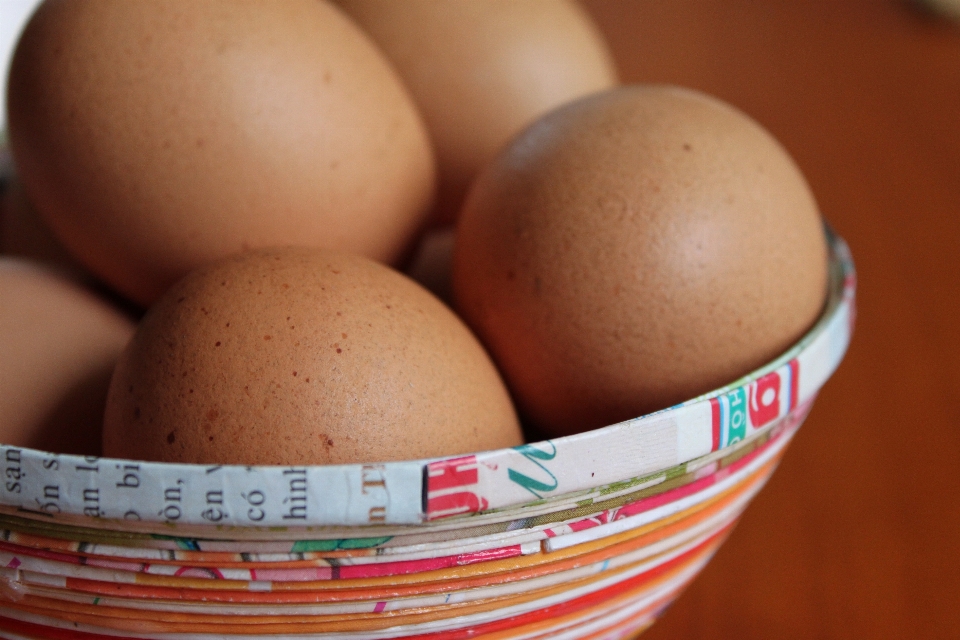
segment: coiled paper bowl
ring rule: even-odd
[[[509,449],[439,459],[345,466],[273,467],[178,465],[59,455],[0,444],[0,637],[12,640],[115,640],[119,638],[186,640],[273,638],[453,640],[466,639],[600,639],[633,637],[648,626],[708,561],[753,496],[761,489],[848,346],[854,317],[855,272],[845,243],[828,232],[831,247],[830,294],[821,319],[801,341],[775,361],[728,386],[666,410],[598,430]]]

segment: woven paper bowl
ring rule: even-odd
[[[470,638],[621,638],[639,634],[702,568],[774,468],[821,387],[839,363],[849,342],[856,280],[845,244],[832,235],[830,298],[820,321],[794,348],[756,372],[717,391],[654,414],[574,436],[456,458],[379,464],[287,468],[158,464],[60,455],[0,445],[4,486],[0,493],[0,637],[14,639],[219,638],[453,639]]]

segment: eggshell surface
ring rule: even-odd
[[[315,250],[288,248],[247,253],[197,270],[176,285],[149,311],[118,365],[111,386],[104,426],[104,451],[110,456],[171,462],[261,464],[333,464],[422,458],[520,445],[522,437],[510,398],[488,356],[466,326],[433,296],[401,274],[362,257]]]
[[[820,313],[826,294],[827,262],[824,232],[815,199],[796,165],[773,137],[744,114],[713,98],[681,88],[626,87],[584,99],[551,113],[523,132],[478,180],[464,208],[454,252],[453,287],[459,310],[493,354],[523,414],[548,434],[561,435],[612,424],[676,404],[733,381],[782,353],[810,327]]]
[[[0,442],[60,453],[95,455],[100,453],[101,428],[105,401],[112,372],[117,359],[133,332],[133,322],[86,290],[53,272],[26,261],[0,257]]]
[[[201,264],[245,249],[286,244],[333,247],[389,262],[400,258],[424,220],[433,197],[436,171],[426,131],[402,82],[369,38],[336,7],[319,0],[262,3],[250,0],[128,2],[124,0],[81,2],[50,0],[41,5],[23,32],[11,65],[8,102],[11,148],[27,194],[62,242],[99,276],[139,303],[148,304],[177,279]]]
[[[406,0],[399,2],[372,0],[336,0],[372,36],[396,66],[422,112],[436,150],[440,175],[436,220],[442,224],[454,221],[471,181],[513,136],[548,110],[581,96],[612,87],[617,81],[614,63],[604,39],[586,12],[575,2],[568,0]]]

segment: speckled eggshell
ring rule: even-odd
[[[261,464],[327,464],[384,461],[447,455],[520,445],[523,440],[509,396],[490,359],[466,326],[443,304],[407,277],[362,257],[323,251],[290,248],[253,252],[202,268],[178,283],[149,311],[118,365],[110,390],[104,426],[104,454],[117,457],[173,462]]]
[[[99,455],[103,412],[109,383],[117,358],[134,332],[134,322],[90,292],[56,273],[24,260],[0,257],[0,442],[60,453]]]
[[[613,59],[601,33],[584,9],[572,0],[418,0],[389,1],[375,0],[336,0],[370,34],[395,65],[420,108],[436,150],[440,179],[436,219],[440,223],[454,222],[471,181],[512,137],[542,114],[566,102],[616,85],[617,77]]]
[[[817,205],[805,179],[782,146],[747,115],[712,97],[672,86],[626,87],[579,101],[549,114],[519,136],[474,185],[459,224],[454,257],[453,288],[460,312],[490,349],[523,414],[546,433],[560,435],[608,425],[673,405],[731,382],[782,353],[810,327],[822,309],[826,293],[827,266],[826,243]]]
[[[177,0],[79,2],[52,0],[41,4],[23,32],[11,64],[8,99],[10,145],[27,195],[61,241],[99,277],[144,306],[193,268],[244,249],[284,245],[317,246],[358,253],[387,263],[402,259],[429,212],[435,189],[435,166],[427,132],[402,81],[367,35],[336,7],[320,0],[206,0],[200,3]]]

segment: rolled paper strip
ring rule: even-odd
[[[45,522],[0,514],[0,526],[5,527],[4,538],[12,541],[22,533],[33,544],[44,548],[83,549],[90,554],[97,549],[118,550],[121,556],[128,557],[134,547],[149,555],[144,560],[156,560],[156,554],[194,559],[196,554],[225,553],[246,561],[261,554],[286,554],[287,558],[329,557],[332,550],[343,556],[382,551],[385,547],[412,544],[456,543],[458,539],[488,535],[498,535],[531,527],[552,525],[567,519],[586,516],[683,485],[729,466],[759,448],[764,446],[786,427],[797,426],[805,415],[798,412],[789,419],[778,422],[768,431],[764,431],[730,447],[664,470],[615,484],[552,499],[534,506],[523,506],[471,516],[468,523],[456,518],[433,520],[428,527],[419,526],[362,528],[329,527],[298,540],[266,540],[237,535],[238,540],[219,540],[155,535],[135,532],[70,526],[62,522]]]
[[[683,465],[662,481],[610,489],[615,498],[536,518],[509,521],[469,540],[488,543],[489,553],[451,559],[435,541],[395,547],[399,556],[343,555],[324,561],[324,554],[336,554],[341,541],[318,553],[313,567],[288,567],[282,558],[246,556],[246,567],[217,566],[214,548],[227,548],[228,542],[130,536],[115,559],[96,555],[96,548],[70,541],[80,533],[102,535],[119,542],[122,531],[101,531],[8,516],[2,519],[11,528],[0,546],[0,583],[9,586],[0,604],[0,628],[32,638],[198,638],[243,638],[254,632],[262,637],[348,639],[402,638],[459,639],[480,631],[501,637],[589,639],[599,632],[637,630],[648,624],[701,569],[771,472],[809,409],[809,400],[747,439]],[[122,556],[122,549],[151,550],[150,543],[172,543],[201,561],[199,546],[209,545],[210,567],[181,565],[171,556],[144,562]],[[440,563],[414,561],[398,574],[399,558],[431,549]],[[410,531],[432,531],[457,519],[428,523]],[[256,548],[262,541],[231,541],[228,548]],[[533,541],[516,545],[510,534],[533,535]],[[392,539],[366,539],[362,544],[387,545]],[[441,533],[456,539],[457,528],[445,528]],[[272,543],[279,549],[297,548],[289,543]],[[53,537],[40,538],[27,531],[45,532]]]
[[[181,539],[168,541],[190,549],[121,546],[91,542],[95,535],[84,541],[65,540],[33,533],[32,521],[11,519],[6,530],[0,531],[0,551],[17,556],[32,556],[92,567],[107,567],[142,573],[169,574],[172,566],[250,571],[237,579],[254,580],[263,578],[263,569],[299,569],[323,567],[340,569],[340,578],[348,578],[341,571],[346,566],[394,562],[419,558],[434,558],[477,550],[499,549],[513,545],[527,545],[638,514],[705,490],[735,473],[771,447],[782,449],[781,438],[788,439],[799,425],[798,420],[784,426],[774,437],[750,443],[722,459],[624,495],[537,517],[509,521],[485,527],[471,535],[457,529],[445,530],[426,535],[408,535],[352,540],[305,541],[286,545],[286,549],[311,547],[316,550],[287,553],[261,553],[268,544],[256,541],[231,543],[231,548],[250,550],[236,553],[192,550],[219,545],[214,541]],[[77,532],[60,527],[60,534],[75,536]],[[146,538],[136,541],[147,545],[154,540]],[[56,534],[44,529],[45,534]]]
[[[273,568],[255,563],[230,567],[223,565],[199,566],[98,559],[28,548],[7,543],[0,546],[0,564],[51,576],[63,576],[107,582],[126,582],[123,573],[147,574],[191,579],[180,586],[187,587],[197,580],[230,581],[247,584],[247,588],[254,589],[257,581],[306,583],[330,580],[366,579],[440,570],[540,553],[542,540],[544,552],[552,552],[636,530],[649,524],[663,521],[673,515],[697,509],[738,492],[745,495],[740,508],[763,484],[749,479],[755,476],[766,477],[772,470],[771,461],[778,459],[793,433],[792,429],[784,438],[779,438],[730,467],[672,491],[601,512],[592,518],[576,520],[543,530],[532,530],[532,540],[517,544],[491,535],[488,550],[449,555],[433,550],[415,558],[397,559],[362,558],[327,561],[321,560],[307,566]]]

